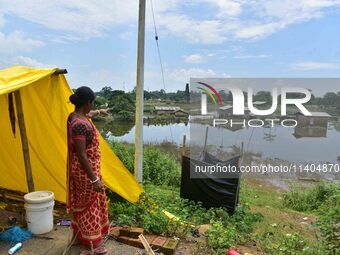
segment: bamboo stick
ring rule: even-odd
[[[68,73],[67,69],[57,69],[53,74],[57,75],[62,74],[67,74]]]
[[[31,166],[29,150],[28,142],[27,137],[25,124],[21,97],[20,90],[14,91],[16,104],[18,121],[20,132],[22,145],[24,160],[26,175],[28,188],[29,192],[33,192],[35,189],[34,190],[34,185]]]
[[[141,234],[137,237],[139,237],[139,239],[142,243],[147,253],[147,255],[155,255],[154,251],[151,248],[149,244],[145,238],[143,234]]]
[[[185,156],[186,154],[186,136],[184,133],[183,137],[182,148],[182,156]]]
[[[206,152],[206,149],[208,137],[208,131],[209,127],[207,125],[206,130],[205,137],[205,141],[204,145],[203,152]]]

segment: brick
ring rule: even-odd
[[[137,239],[140,234],[144,234],[144,229],[142,228],[135,227],[131,227],[130,230],[130,235],[129,235],[130,237],[135,238]]]
[[[175,254],[177,248],[179,243],[179,241],[174,239],[168,239],[165,244],[164,244],[162,248],[162,252],[166,255],[171,255]]]
[[[167,240],[167,238],[161,236],[157,236],[152,242],[150,245],[152,249],[162,249],[163,246]]]
[[[155,235],[144,235],[144,236],[146,240],[149,244],[150,246],[151,244],[155,239],[157,236]]]
[[[119,236],[118,239],[118,241],[125,244],[130,245],[130,240],[129,239],[131,238],[124,236]]]
[[[120,236],[122,236],[129,237],[130,235],[130,229],[132,228],[128,227],[124,226],[126,227],[122,227],[120,230]]]
[[[120,233],[121,227],[115,226],[116,227],[111,227],[109,233],[109,237],[116,239],[119,237]]]
[[[144,247],[142,243],[139,239],[131,238],[130,236],[129,241],[129,245],[133,246],[137,248],[141,248],[143,249]]]

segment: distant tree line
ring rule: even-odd
[[[113,115],[116,115],[123,119],[130,119],[134,118],[135,110],[135,105],[136,91],[135,87],[132,91],[126,92],[122,90],[113,90],[112,87],[106,86],[96,93],[95,107],[100,107],[105,106],[110,108]],[[187,84],[184,91],[178,90],[175,92],[166,92],[164,89],[152,91],[144,91],[144,100],[156,100],[178,102],[189,102],[190,95],[189,94],[189,84]]]
[[[336,107],[338,111],[339,109],[340,111],[340,91],[336,93],[332,92],[328,92],[321,97],[317,97],[313,94],[312,93],[311,100],[307,103],[310,105],[315,105]],[[268,103],[266,104],[271,104],[272,102],[272,96],[270,92],[268,91],[259,91],[254,95],[253,96],[253,101],[262,101]],[[232,102],[233,96],[232,98],[232,94],[229,90],[228,92],[222,90],[218,92],[220,94],[222,101],[225,105],[226,102]],[[201,96],[201,92],[191,92],[190,97],[191,95],[191,99],[195,101],[199,101]],[[304,97],[304,95],[297,93],[287,93],[287,98],[299,98]],[[247,92],[244,92],[245,99],[247,100]],[[281,96],[280,94],[278,97],[278,101],[280,102]]]

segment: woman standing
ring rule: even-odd
[[[100,153],[98,136],[98,132],[93,124],[88,118],[101,113],[107,114],[107,110],[90,111],[93,107],[95,96],[93,91],[87,87],[79,87],[70,98],[71,103],[75,105],[75,111],[70,114],[67,121],[68,139],[67,189],[67,209],[72,215],[72,221],[71,225],[74,232],[74,237],[84,245],[91,248],[80,252],[84,255],[91,254],[105,254],[107,250],[102,242],[109,229],[108,211],[106,201],[106,196],[103,185],[100,167],[100,162],[101,158]]]

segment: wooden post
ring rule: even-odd
[[[136,91],[136,113],[135,136],[135,149],[134,160],[135,158],[134,167],[134,175],[136,179],[139,183],[143,183],[143,122],[144,88],[144,55],[145,33],[145,16],[146,0],[139,0],[139,11],[138,34],[138,41],[137,64],[137,68]]]
[[[209,128],[207,125],[206,130],[205,137],[205,141],[203,151],[204,153],[206,150],[207,143],[208,137],[208,128]]]
[[[240,155],[241,153],[240,157],[241,155],[239,162],[239,166],[243,163],[244,151],[244,143],[242,140],[241,144]]]
[[[14,92],[15,96],[16,106],[17,111],[18,123],[20,131],[22,145],[24,161],[26,174],[28,188],[29,192],[33,192],[35,189],[34,190],[34,185],[31,166],[29,150],[28,142],[27,137],[25,124],[21,97],[20,90],[18,90]]]
[[[68,73],[67,69],[57,69],[53,74],[57,75],[62,74],[67,74]]]
[[[185,156],[186,154],[186,135],[183,135],[182,150],[182,156]]]

